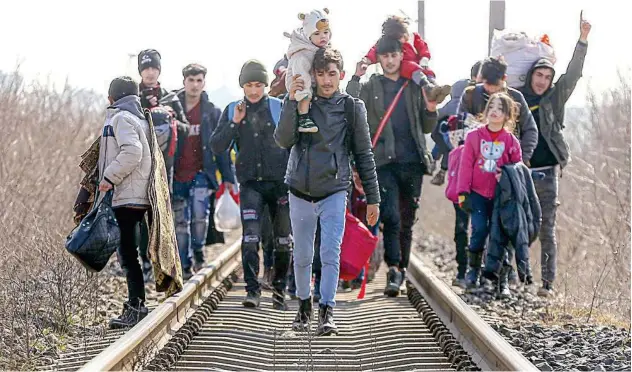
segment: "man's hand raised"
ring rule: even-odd
[[[361,77],[365,75],[368,68],[368,64],[366,60],[364,59],[361,60],[361,61],[357,63],[356,67],[355,76]]]
[[[584,20],[583,15],[583,9],[580,13],[580,40],[584,42],[587,42],[587,38],[591,30],[592,25],[588,21]]]

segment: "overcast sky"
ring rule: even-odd
[[[105,93],[110,80],[117,75],[132,74],[137,79],[136,53],[145,48],[156,48],[162,55],[162,84],[169,89],[180,88],[182,80],[181,69],[189,62],[199,62],[209,68],[206,91],[212,92],[225,85],[235,96],[239,96],[238,75],[243,62],[250,58],[260,59],[271,69],[287,49],[288,41],[282,34],[299,26],[298,13],[316,7],[329,7],[333,45],[342,51],[349,79],[355,64],[379,37],[381,24],[387,15],[402,11],[417,19],[417,0],[388,0],[367,5],[367,1],[267,1],[245,0],[219,1],[188,1],[136,0],[80,1],[68,0],[46,1],[21,0],[3,3],[0,25],[0,70],[11,71],[20,60],[23,73],[28,77],[50,78],[58,84],[68,78],[71,84]],[[572,104],[581,104],[588,81],[599,89],[616,82],[616,68],[630,65],[630,31],[624,31],[632,13],[630,2],[610,0],[565,2],[554,0],[508,0],[506,27],[536,35],[548,33],[557,55],[558,74],[565,70],[579,35],[579,13],[582,8],[585,16],[593,25],[583,79],[572,99]],[[426,0],[425,35],[432,54],[431,67],[436,71],[439,82],[451,83],[468,75],[470,66],[477,60],[486,57],[489,0]],[[131,63],[128,54],[134,54]]]

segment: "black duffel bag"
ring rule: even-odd
[[[79,225],[68,235],[65,246],[68,252],[72,254],[84,266],[89,270],[95,272],[99,272],[105,267],[113,253],[117,250],[120,245],[121,236],[119,226],[112,208],[113,191],[109,190],[97,207],[92,209],[83,219]]]

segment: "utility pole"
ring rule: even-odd
[[[494,30],[494,29],[503,30],[505,29],[505,0],[490,0],[489,24],[488,43],[488,47],[487,54],[491,53],[491,46]]]
[[[425,39],[425,29],[424,25],[425,15],[425,1],[423,0],[419,0],[418,3],[418,32],[422,39]]]

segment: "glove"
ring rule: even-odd
[[[458,200],[459,202],[459,207],[464,211],[469,214],[472,212],[471,202],[469,193],[461,193]]]

